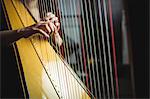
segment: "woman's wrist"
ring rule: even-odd
[[[28,27],[27,27],[20,29],[17,30],[17,33],[21,33],[22,37],[26,38],[36,33],[37,31],[31,28],[33,27],[30,26]]]

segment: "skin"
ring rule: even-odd
[[[35,24],[28,27],[27,27],[20,29],[16,30],[12,30],[0,31],[0,38],[2,42],[2,44],[7,45],[11,44],[16,41],[23,37],[26,38],[34,34],[39,33],[43,35],[45,37],[49,38],[49,36],[52,32],[57,33],[58,33],[58,32],[60,28],[60,24],[58,19],[55,15],[51,13],[47,13],[47,16],[42,20]]]

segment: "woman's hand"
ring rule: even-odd
[[[26,34],[25,37],[31,36],[32,34],[39,33],[43,35],[44,36],[49,38],[49,36],[52,32],[57,33],[58,32],[60,28],[60,24],[58,18],[59,17],[57,17],[53,14],[49,12],[48,14],[47,12],[47,15],[44,19],[33,25],[29,27],[26,28],[30,30],[28,31],[31,33],[24,33]]]

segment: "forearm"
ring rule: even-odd
[[[23,37],[28,37],[29,34],[32,34],[28,32],[34,32],[29,28],[22,28],[24,29],[12,30],[0,31],[0,39],[2,44],[5,45],[9,45]]]

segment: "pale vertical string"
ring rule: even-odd
[[[91,49],[92,50],[91,46],[92,48],[91,43],[91,41],[89,31],[90,33],[89,28],[88,26],[88,31],[86,31],[85,21],[84,18],[85,20],[84,16],[82,19],[83,19],[84,32],[85,38],[86,48],[86,52],[88,53],[88,49],[91,51],[90,52],[91,56],[92,56],[92,52]],[[90,88],[93,95],[94,90],[93,92],[93,87],[92,80],[90,66],[91,68],[89,61],[88,61],[90,57],[89,56],[88,54],[87,54],[87,58],[88,66],[87,66],[89,70],[89,74],[90,84]],[[83,3],[81,0],[80,4],[81,2],[81,10],[83,16],[84,14],[83,7]],[[85,11],[86,15],[86,19],[89,19],[88,18],[87,11],[87,6],[85,10],[86,12]],[[88,41],[89,41],[90,47],[88,48]],[[87,39],[87,38],[87,33],[89,37],[89,39]],[[89,24],[88,20],[87,21],[87,24]],[[86,3],[85,0],[84,1],[84,3]],[[85,5],[86,7],[86,4]]]
[[[77,13],[77,8],[76,7],[77,7],[77,5],[79,3],[78,0],[76,2],[72,2],[76,0],[72,0],[71,6],[72,6],[72,10],[76,16],[75,17],[74,20],[72,20],[75,26],[78,25],[79,23],[78,23],[78,17],[81,17],[78,15],[79,13]],[[76,67],[80,68],[83,67],[83,61],[82,61],[82,58],[77,54],[78,55],[77,58],[79,58],[79,61],[81,61],[81,64],[78,62],[78,66]],[[78,28],[77,29],[74,29],[75,33],[77,32],[79,32]],[[77,41],[77,37],[75,36],[75,41]],[[81,50],[81,48],[79,48],[79,50],[82,52]],[[78,38],[80,38],[80,34]],[[80,44],[80,47],[81,47],[81,44]],[[75,47],[75,49],[78,49]],[[73,5],[72,5],[73,4]],[[79,27],[79,26],[78,27]],[[75,35],[75,34],[74,34]],[[81,73],[82,73],[82,72]]]
[[[94,12],[97,10],[95,8],[96,6],[94,6],[94,12],[92,13],[91,3],[90,0],[88,0],[88,3],[89,3],[89,12],[90,12],[91,28],[92,28],[92,38],[93,38],[93,45],[94,45],[94,55],[95,57],[94,57],[94,60],[95,60],[95,68],[96,68],[96,74],[94,70],[94,67],[93,67],[93,70],[94,72],[93,72],[93,76],[94,74],[97,75],[98,78],[95,81],[97,81],[98,82],[98,88],[97,88],[99,93],[99,94],[97,94],[97,92],[96,92],[96,98],[101,98],[100,82],[99,81],[101,80],[99,79],[99,73],[98,73],[98,60],[97,60],[98,58],[97,58],[97,54],[96,54],[96,46],[95,46],[95,43],[97,44],[97,42],[95,42],[95,37],[94,37],[94,26],[93,25],[95,24],[93,23],[93,19],[95,19],[97,23],[97,18],[96,18],[96,15],[94,15],[95,16],[95,18],[92,18],[92,16]],[[96,28],[96,34],[98,33],[98,28]],[[96,85],[96,82],[94,82],[94,85],[97,87]],[[97,24],[96,24],[96,27],[97,27]],[[101,57],[101,55],[100,56]],[[99,44],[98,44],[99,45]],[[97,96],[98,95],[98,96]]]
[[[50,73],[49,75],[49,66],[47,67],[46,65],[44,68],[47,74],[48,75],[51,82],[58,96],[59,97],[60,97],[58,92],[57,91],[56,87],[55,89],[56,86],[53,82],[53,78],[49,77],[52,75]],[[42,1],[42,6],[41,4],[42,8],[41,6],[42,10],[41,12],[45,12],[43,13],[42,14],[43,18],[46,17],[46,13],[48,12],[47,4],[47,0],[46,2]],[[47,55],[47,63],[46,61],[47,65],[49,63],[49,59],[47,51],[47,46],[45,42],[45,46]],[[53,69],[52,66],[50,69]],[[48,40],[48,39],[49,38],[45,39]],[[57,75],[56,73],[55,75]],[[57,60],[56,59],[56,61],[57,61]],[[43,65],[44,65],[44,64],[43,63]],[[47,69],[46,70],[46,68],[47,68]]]
[[[105,92],[104,81],[103,68],[102,59],[101,50],[100,45],[101,47],[101,43],[98,43],[98,49],[100,60],[100,64],[101,78],[102,87],[103,93],[103,97],[101,94],[101,97],[105,99],[106,95],[105,97]],[[98,13],[96,10],[96,6],[97,8],[96,3],[95,0],[94,0],[93,5],[94,3],[93,7],[94,5],[94,10],[95,16],[94,14],[95,18],[96,26],[96,30],[97,34],[96,32],[97,36],[96,34],[98,41],[98,42],[102,42],[100,40],[100,34],[99,36],[100,32],[98,25],[99,24],[98,21],[97,13]],[[98,74],[97,74],[99,78],[99,74],[98,71],[99,73],[98,68],[98,67],[96,67],[96,71]],[[98,87],[100,87],[100,80],[98,77]],[[101,92],[100,89],[99,92]],[[97,10],[98,10],[99,9],[97,9]]]
[[[69,28],[68,28],[70,24],[68,21],[69,21],[69,17],[68,19],[69,15],[67,12],[68,10],[69,12],[71,8],[69,9],[65,9],[68,7],[64,4],[66,3],[70,3],[68,1],[66,2],[63,0],[63,4],[65,5],[64,8],[63,13],[64,11],[64,17],[65,21],[64,21],[66,24],[66,28],[67,28],[65,33],[70,33]],[[68,39],[66,38],[67,42],[68,41],[69,45],[71,45],[71,41],[70,40],[72,39],[70,39],[67,40]],[[73,52],[72,46],[69,47],[69,51],[72,52]],[[69,82],[69,85],[72,84],[72,81],[68,80],[67,82]],[[70,59],[69,55],[70,55],[69,53],[68,55],[69,61]],[[73,93],[74,94],[75,94],[74,90]],[[71,63],[71,62],[72,61],[68,62]],[[65,31],[65,26],[64,29]],[[70,97],[73,98],[75,97]],[[68,4],[68,6],[69,6],[69,5]],[[68,37],[69,38],[69,35]],[[75,67],[75,69],[76,69],[76,68]]]
[[[71,24],[70,19],[72,17],[71,14],[72,12],[71,12],[71,6],[69,2],[70,2],[70,0],[67,1],[67,3],[68,5],[65,5],[65,11],[66,13],[65,13],[65,16],[66,16],[66,22],[68,27],[67,28],[68,28],[68,33],[70,33],[70,35],[74,36],[75,37],[75,35],[71,35],[74,34],[74,31],[72,31],[70,32],[69,29],[71,25],[70,25]],[[72,52],[73,53],[75,50],[74,50],[74,46],[71,45],[73,43],[71,42],[72,39],[71,38],[68,41],[70,41],[70,47],[69,50],[70,50],[70,52]],[[75,96],[78,96],[75,94],[77,92],[73,90],[73,92],[71,91],[71,93],[73,93]],[[76,66],[73,66],[73,68],[74,70],[77,71],[77,69]],[[66,9],[67,7],[69,7],[69,9]],[[72,96],[71,98],[73,98]],[[69,36],[68,36],[69,39]],[[71,57],[71,54],[70,54]],[[71,81],[72,84],[72,81]],[[77,86],[74,86],[77,87]],[[71,61],[70,62],[71,63]],[[69,4],[68,3],[69,3]],[[70,65],[71,65],[71,64]],[[73,64],[72,64],[73,65]]]
[[[56,15],[56,9],[55,9],[56,4],[54,3],[54,1],[52,1],[50,3],[51,4],[51,12],[54,13],[55,15],[58,16]],[[57,75],[59,80],[59,86],[60,86],[60,89],[59,90],[63,90],[61,86],[61,81],[60,81],[61,78],[60,77],[61,74],[60,74],[61,72],[58,72],[58,75]],[[56,63],[57,64],[57,71],[59,71],[60,68],[59,67],[60,65],[58,65],[59,64],[59,60],[58,63]],[[56,51],[57,53],[60,53],[58,52],[58,47],[55,47],[56,48]],[[63,96],[62,95],[60,97],[62,98]],[[52,44],[54,43],[52,42]],[[60,93],[61,95],[62,93]],[[55,35],[55,34],[52,34]],[[56,57],[57,60],[57,57]],[[56,42],[55,42],[56,43]],[[55,46],[55,45],[54,45]],[[56,55],[56,54],[55,54]],[[57,62],[57,61],[56,62]],[[62,91],[61,92],[62,92]]]
[[[52,2],[49,2],[51,6],[51,12],[55,14],[57,17],[56,12],[55,5],[57,7],[55,2],[54,1],[50,1]],[[58,76],[60,89],[59,90],[63,90],[61,84],[61,80],[60,82],[61,77],[60,79],[61,72],[58,72],[58,74],[55,74]],[[56,61],[57,67],[57,71],[59,71],[59,69],[62,69],[58,66],[60,66],[59,63],[59,61],[57,61],[57,55],[56,57]],[[52,47],[53,45],[56,49],[56,52],[59,53],[58,51],[59,51],[57,47],[55,47],[55,44],[54,46],[52,41]],[[63,98],[62,93],[60,93],[60,97]],[[53,35],[55,35],[54,33]],[[56,43],[56,42],[55,41],[55,43]],[[56,55],[56,54],[55,53],[55,55]],[[61,92],[62,92],[63,91],[61,91]]]
[[[90,14],[90,19],[89,19],[91,21],[91,24],[88,22],[88,24],[87,24],[88,26],[87,27],[88,27],[88,35],[90,40],[92,38],[93,39],[93,46],[94,48],[93,49],[94,49],[94,56],[93,56],[93,51],[92,51],[93,63],[92,63],[92,75],[93,75],[93,82],[95,83],[93,85],[94,85],[94,88],[95,90],[94,89],[95,97],[98,98],[97,91],[96,91],[97,86],[96,86],[96,78],[95,77],[94,63],[95,63],[95,66],[97,66],[98,64],[97,65],[96,46],[95,46],[94,29],[93,29],[93,20],[92,19],[91,3],[89,2],[89,0],[88,0],[89,6],[88,7],[89,7],[89,14]],[[86,11],[88,13],[87,9],[88,10],[88,8],[87,8],[87,3],[85,4]],[[92,35],[90,35],[90,33],[89,32],[91,32],[92,33]],[[91,27],[91,31],[90,31],[90,27]],[[88,14],[87,15],[88,16]],[[92,36],[90,37],[90,36]],[[92,45],[92,43],[91,44]],[[92,31],[92,32],[91,31]],[[95,62],[94,62],[95,61]],[[99,88],[98,89],[99,89]]]
[[[63,17],[63,14],[60,14],[61,18],[60,21],[61,21],[61,29],[63,29],[64,28],[63,25],[66,24],[64,23],[64,17]],[[65,44],[64,45],[66,49],[64,49],[64,53],[65,53],[66,58],[68,58],[67,55],[68,54],[68,45]],[[65,9],[63,8],[62,1],[60,1],[60,0],[58,1],[58,6],[60,9]],[[64,35],[62,35],[62,38],[65,43],[66,40]],[[64,86],[68,88],[68,83],[65,83]],[[66,72],[65,69],[63,68],[64,71],[65,71],[65,75],[66,75]],[[69,97],[69,92],[66,92]],[[67,82],[67,76],[66,79],[65,78],[66,82]],[[65,29],[64,32],[66,32]],[[63,24],[63,25],[62,24]],[[66,49],[67,49],[67,50]]]
[[[67,22],[65,22],[65,16],[66,18],[65,14],[65,10],[66,10],[63,4],[64,3],[66,2],[62,2],[65,0],[60,0],[60,5],[62,10],[63,8],[62,13],[62,17],[63,21],[62,19],[63,23],[62,21],[63,26],[65,26],[67,25]],[[68,42],[69,44],[68,38],[65,37],[67,36],[64,36],[65,40],[66,43],[67,41],[66,46],[66,56],[67,54],[66,58],[68,62],[69,64],[70,62],[70,60],[68,56],[69,56],[69,49]],[[65,29],[65,27],[62,29],[64,29],[64,33],[67,33],[68,31],[69,30]]]
[[[83,1],[80,1],[80,8],[82,19],[83,23],[82,21],[83,25],[83,32],[84,30],[83,35],[85,38],[85,43],[86,53],[89,53],[88,52],[88,43],[87,39],[86,30],[85,26],[86,28],[85,23],[84,12],[83,5]],[[87,54],[87,62],[86,60],[87,64],[86,63],[87,67],[86,66],[84,67],[85,71],[87,71],[86,77],[87,87],[92,89],[92,85],[91,87],[92,83],[91,76],[89,76],[87,69],[88,67],[89,69],[90,65],[88,61],[89,57],[89,55]],[[88,80],[88,75],[90,79],[90,83],[89,84],[88,82],[89,78]],[[84,42],[84,41],[83,40],[83,42]],[[84,46],[84,45],[83,44],[83,46]],[[90,73],[91,73],[91,72],[90,71]],[[90,84],[90,87],[89,85]]]
[[[76,26],[77,25],[77,23],[75,23],[78,20],[76,19],[77,16],[76,16],[75,10],[76,11],[74,6],[75,6],[75,2],[73,2],[73,1],[75,1],[75,0],[73,0],[72,3],[71,0],[69,0],[69,4],[70,4],[70,17],[71,17],[71,22],[70,23],[73,23],[70,26],[74,25],[73,26]],[[78,60],[80,60],[78,59],[79,57],[77,53],[77,49],[76,46],[74,46],[75,47],[73,51],[74,51],[75,54],[75,58],[76,58],[77,65],[75,64],[76,74],[79,71],[79,69],[81,66]],[[72,36],[75,37],[75,41],[77,41],[77,37],[76,37],[76,34],[78,31],[74,28],[72,33],[73,35]],[[76,90],[76,92],[75,92],[76,94],[80,94],[78,92],[80,92],[80,91]],[[78,86],[75,86],[78,87]],[[74,4],[74,5],[73,4]],[[75,21],[75,22],[74,21]],[[80,67],[79,66],[80,66]],[[79,89],[79,88],[78,88]]]
[[[76,1],[77,3],[76,3],[76,6],[75,3],[73,3],[75,5],[73,6],[73,10],[74,10],[76,16],[77,15],[77,17],[75,17],[75,24],[78,25],[78,28],[80,26],[80,22],[78,22],[79,18],[82,16],[80,15],[81,13],[79,12],[79,8],[78,7],[79,7],[79,0]],[[84,73],[83,66],[85,65],[83,64],[82,56],[81,57],[79,56],[80,59],[81,65],[78,66],[78,68],[80,68],[81,70],[80,70],[81,73],[83,75],[82,73]],[[82,55],[82,44],[80,44],[80,48],[79,49],[81,51],[81,53],[79,53],[79,55],[81,54]],[[84,77],[81,77],[83,79],[83,82],[85,83],[85,80]],[[81,39],[81,34],[79,35],[80,36],[80,39]],[[80,32],[80,30],[77,31]],[[82,40],[79,41],[82,42]],[[77,7],[77,8],[76,7]],[[76,10],[75,9],[76,9]]]
[[[98,97],[97,94],[96,89],[97,89],[96,85],[95,81],[96,82],[95,74],[94,65],[94,58],[93,57],[97,55],[96,54],[96,48],[94,43],[92,43],[92,38],[95,43],[94,32],[94,30],[92,24],[93,26],[92,17],[91,18],[92,14],[90,7],[90,2],[88,8],[85,1],[85,7],[86,17],[88,18],[88,9],[89,11],[90,16],[89,14],[90,18],[90,19],[87,19],[87,29],[88,31],[87,32],[89,39],[90,40],[91,40],[90,44],[91,48],[90,47],[91,51],[90,49],[92,56],[91,57],[93,61],[92,60],[91,67],[93,67],[89,69],[93,72],[89,74],[93,76],[92,77],[93,83],[92,81],[93,89],[92,88],[93,92],[94,94],[95,92],[95,95],[96,99]],[[96,63],[97,66],[97,58],[95,57]],[[94,49],[94,56],[93,54],[93,50],[91,49]],[[90,31],[90,26],[91,28],[92,31]],[[94,47],[95,48],[92,48],[92,44]],[[91,25],[90,23],[91,20]]]
[[[110,97],[109,88],[108,76],[107,71],[107,63],[106,58],[105,47],[104,34],[103,26],[102,17],[102,12],[101,8],[102,10],[101,3],[102,2],[98,1],[99,9],[100,22],[101,28],[101,34],[102,38],[101,36],[102,40],[103,54],[104,58],[105,72],[106,82],[107,94],[107,98],[109,98]],[[103,88],[103,90],[104,90],[104,89]],[[105,92],[104,91],[104,93],[105,93]]]
[[[108,53],[109,59],[109,64],[110,74],[111,84],[112,94],[112,98],[114,98],[114,86],[113,81],[112,68],[111,56],[110,49],[110,43],[109,36],[108,25],[107,14],[106,10],[107,12],[106,8],[106,4],[105,0],[103,0],[104,11],[105,23],[106,32],[107,40]]]
[[[60,3],[60,0],[58,0],[59,13],[60,15],[60,21],[61,25],[59,26],[61,26],[62,36],[63,41],[67,41],[65,40],[65,36],[63,32],[64,28],[62,24],[64,24],[63,21],[64,23],[63,19],[63,16],[61,12],[60,11],[61,11],[61,7],[62,7]],[[68,57],[67,56],[67,50],[66,52],[67,45],[65,43],[63,44],[64,50],[63,48],[64,52],[64,58]]]
[[[63,7],[63,14],[64,14],[64,23],[66,24],[64,25],[65,27],[64,27],[64,30],[66,30],[66,32],[65,32],[66,35],[70,32],[68,26],[69,26],[68,18],[67,17],[70,17],[68,16],[67,12],[69,9],[66,9],[67,6],[66,5],[65,3],[66,3],[66,1],[62,0],[62,6],[65,6]],[[72,51],[72,47],[71,46],[69,46],[71,44],[71,41],[70,41],[69,36],[67,37],[65,35],[66,41],[68,46],[67,50],[68,49],[68,51],[69,51],[67,57],[68,57],[68,62],[71,63],[71,60],[70,60],[69,54],[70,55],[69,52],[74,52]],[[68,5],[69,6],[69,5]],[[69,45],[68,45],[69,44]]]
[[[113,25],[112,12],[111,0],[108,0],[109,12],[110,28],[111,30],[112,43],[113,57],[114,65],[114,69],[115,75],[114,73],[116,82],[115,84],[116,86],[116,98],[119,98],[119,91],[118,78],[117,67],[116,58],[116,54],[115,50],[116,52],[115,48],[114,35]]]
[[[95,43],[97,43],[97,42],[95,42],[95,37],[94,37],[94,27],[93,26],[94,24],[93,23],[92,15],[93,13],[92,13],[91,2],[88,0],[88,3],[89,3],[89,12],[90,12],[91,28],[92,30],[93,45],[94,45],[94,55],[95,57],[94,57],[94,60],[95,60],[95,67],[96,67],[96,69],[99,69],[97,67],[98,66],[98,61],[97,61],[96,46],[95,46]],[[95,77],[95,76],[97,73],[96,74],[93,66],[93,76]],[[96,85],[96,79],[94,78],[94,86],[97,87]],[[98,96],[97,96],[97,92],[95,92],[96,94],[95,95],[96,95],[96,98],[98,98]],[[100,86],[98,87],[98,90],[100,92]],[[99,98],[101,97],[101,93],[99,93]],[[95,91],[97,91],[95,90]]]
[[[74,83],[72,82],[69,78],[67,82],[69,83],[69,85]],[[67,90],[70,91],[71,94],[72,90],[71,90]],[[76,93],[75,91],[73,94]],[[76,84],[75,86],[77,87]],[[65,64],[64,63],[64,65],[65,65]],[[66,76],[67,76],[67,75],[66,74]]]
[[[73,6],[70,0],[69,0],[66,2],[70,5],[68,5],[69,7],[68,12],[69,10],[68,15],[68,27],[72,27],[76,25],[75,24],[73,18],[74,17],[73,13],[74,15],[72,7]],[[76,73],[77,70],[77,67],[79,64],[77,60],[76,51],[74,47],[73,48],[72,53],[75,53],[75,57],[77,64],[78,65],[75,64],[74,68]],[[75,34],[76,30],[74,28],[70,29],[73,31],[70,31],[70,32],[75,39],[76,42],[76,35]]]
[[[63,0],[59,0],[61,1],[57,3],[60,3],[58,4],[60,7],[61,10],[62,8],[62,20],[61,18],[62,22],[63,26],[64,26],[68,23],[65,22],[65,10],[66,10],[63,4],[64,3]],[[66,52],[65,50],[66,54],[66,57],[69,63],[70,63],[70,60],[68,56],[69,56],[69,50],[68,43],[66,43]],[[66,72],[65,70],[66,79],[66,83],[67,81],[66,86],[66,87],[70,87],[68,86],[72,83],[68,80],[68,77],[66,73]],[[69,42],[67,38],[64,36],[64,40],[66,40],[63,42]],[[70,97],[70,93],[71,92],[67,91],[68,97]],[[64,29],[64,33],[65,33],[69,32],[63,27]]]
[[[45,7],[45,4],[43,0],[39,0],[40,4],[39,8],[41,8],[41,16],[42,16],[42,21],[46,17],[46,10],[48,9]],[[49,67],[44,66],[44,69],[49,77],[51,82],[53,86],[54,87],[54,84],[52,83],[52,80],[50,76],[52,76],[49,73],[48,69],[49,69]],[[47,63],[49,62],[49,58],[47,54],[47,61],[45,61]],[[46,53],[47,52],[47,47],[45,42]],[[44,41],[44,38],[42,37],[39,38]],[[46,38],[46,41],[48,38]],[[59,95],[57,94],[59,98]],[[56,89],[54,88],[55,90],[56,91]],[[48,68],[46,69],[46,68]],[[47,53],[48,54],[48,53]],[[44,56],[45,57],[45,56]],[[44,64],[43,65],[44,65]],[[52,69],[52,68],[51,69]],[[50,91],[50,90],[49,90]],[[57,93],[57,92],[56,92]]]
[[[59,65],[59,61],[57,61],[57,54],[55,54],[55,57],[56,57],[56,63],[57,65],[56,65],[57,67],[58,74],[55,74],[56,76],[55,77],[58,77],[58,80],[59,80],[59,86],[60,86],[58,90],[64,90],[62,88],[60,79],[62,79],[60,77],[62,71],[61,71],[62,68],[59,67],[60,65]],[[51,2],[48,3],[46,2],[47,5],[49,4],[51,7],[50,7],[50,11],[57,16],[56,14],[57,9],[54,8],[57,7],[56,4],[53,0],[51,0]],[[53,44],[52,38],[51,38],[51,43],[53,47],[55,47],[56,50],[55,51],[56,51],[56,53],[59,53],[59,50],[58,50],[59,48],[57,47],[57,45]],[[58,93],[60,93],[59,95],[60,95],[60,98],[63,98],[62,94],[63,94],[62,91],[58,91]],[[53,35],[56,35],[54,34],[52,35],[53,38]],[[54,86],[57,87],[57,85]],[[47,12],[49,12],[48,10]],[[61,69],[59,70],[59,69]],[[47,1],[47,0],[46,0]],[[48,7],[48,6],[47,6]],[[56,43],[56,42],[55,42]],[[53,66],[52,66],[53,67]],[[59,72],[60,71],[60,72]],[[61,93],[60,93],[61,92]]]
[[[87,51],[88,50],[84,48],[84,36],[83,38],[84,34],[83,29],[85,30],[86,29],[82,28],[82,23],[84,22],[81,22],[81,17],[84,18],[82,17],[83,15],[81,11],[81,3],[80,2],[82,1],[78,0],[78,13],[80,13],[80,16],[78,20],[80,25],[81,39],[81,46],[82,50],[83,62],[84,67],[83,65],[82,70],[83,71],[85,72],[85,78],[86,76],[85,80],[83,76],[83,81],[84,81],[87,87],[88,88],[89,88],[88,79],[87,67],[85,66],[87,65],[86,61],[86,57],[85,53],[86,55],[85,50]],[[87,46],[87,42],[85,43],[86,45]],[[84,25],[85,27],[85,22]],[[83,19],[83,21],[84,21],[84,20]],[[86,37],[86,36],[85,35],[85,37]],[[87,48],[88,47],[86,47],[86,48]]]
[[[82,40],[81,40],[81,34],[79,34],[79,37],[80,37],[80,42],[81,42],[81,44],[79,44],[79,54],[77,54],[78,56],[77,58],[80,58],[78,59],[80,61],[81,64],[78,65],[78,68],[80,70],[80,73],[81,73],[82,77],[81,77],[83,79],[83,82],[85,83],[84,74],[86,74],[88,72],[84,73],[84,69],[83,69],[82,51],[81,48],[82,48],[82,45],[81,45],[82,44]],[[80,6],[80,4],[79,4],[79,0],[76,1],[76,3],[75,2],[72,2],[73,5],[73,10],[75,14],[77,16],[75,17],[75,24],[78,25],[78,28],[79,28],[79,25],[81,25],[80,22],[78,22],[79,17],[81,17],[81,13],[78,12],[79,9],[78,6]],[[80,30],[76,30],[76,32],[79,32],[80,33]],[[80,26],[82,28],[82,26]],[[74,0],[73,0],[74,1]],[[76,4],[76,5],[75,4]],[[81,52],[81,53],[80,53]],[[81,55],[80,54],[81,54]],[[86,71],[87,71],[87,70]]]

